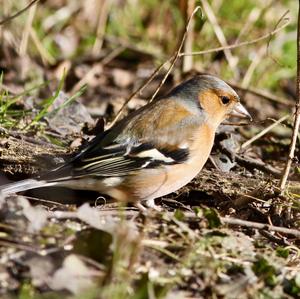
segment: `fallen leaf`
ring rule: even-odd
[[[49,281],[48,284],[52,289],[57,290],[67,290],[74,294],[78,294],[82,292],[87,289],[91,288],[94,284],[92,279],[93,277],[93,271],[87,267],[83,261],[77,256],[73,254],[67,256],[64,261],[62,267],[55,272],[53,276]]]

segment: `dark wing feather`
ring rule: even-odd
[[[115,143],[105,147],[99,147],[95,142],[95,145],[90,147],[77,156],[69,163],[53,172],[48,180],[52,178],[56,181],[66,180],[80,178],[85,176],[94,177],[102,177],[125,176],[144,168],[152,168],[159,167],[163,165],[170,165],[184,162],[188,157],[188,149],[176,149],[172,150],[160,149],[149,143],[140,144],[133,146],[129,144],[119,144]]]
[[[190,135],[183,134],[181,128],[184,124],[188,124],[189,128],[199,126],[200,117],[192,114],[173,100],[166,99],[169,108],[167,113],[159,102],[153,102],[132,114],[131,117],[125,118],[109,130],[96,137],[93,141],[67,164],[50,173],[50,180],[68,180],[72,178],[79,178],[85,176],[109,177],[110,176],[125,176],[144,168],[152,168],[181,163],[185,162],[188,158],[189,154],[189,149],[179,147],[182,142],[183,138],[191,138]],[[151,119],[152,120],[145,129],[145,119]]]

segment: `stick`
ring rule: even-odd
[[[21,57],[25,56],[27,51],[28,42],[30,34],[30,29],[31,29],[35,14],[37,6],[38,5],[33,5],[29,10],[29,11],[27,19],[24,30],[22,35],[22,39],[20,44],[19,53]]]
[[[182,48],[186,39],[192,19],[195,14],[200,8],[200,6],[196,6],[188,20],[188,22],[187,22],[183,36],[179,46],[174,55],[173,55],[171,59],[172,59],[171,64],[166,73],[164,77],[161,81],[159,85],[154,93],[151,98],[150,101],[151,102],[155,97],[164,83],[171,72],[175,64],[178,59]]]
[[[292,107],[293,106],[294,106],[293,102],[280,97],[274,95],[266,91],[261,90],[254,88],[247,87],[247,88],[241,86],[235,83],[230,81],[228,84],[235,88],[245,92],[248,93],[250,93],[256,96],[263,98],[267,100],[273,101],[277,103]]]
[[[8,22],[9,22],[15,18],[19,16],[25,12],[27,10],[33,5],[39,1],[40,0],[34,0],[32,1],[24,8],[13,15],[7,17],[0,21],[0,26]]]
[[[251,81],[252,78],[256,68],[257,68],[264,56],[266,51],[266,47],[264,44],[261,48],[256,51],[254,55],[255,55],[252,59],[252,61],[249,66],[243,77],[243,79],[241,85],[242,87],[246,88],[250,85]]]
[[[235,75],[237,74],[236,67],[238,60],[237,58],[232,55],[231,51],[227,48],[228,44],[224,34],[212,9],[210,5],[207,0],[203,0],[201,1],[203,9],[212,27],[219,42],[223,47],[225,56],[232,71]]]
[[[178,48],[178,49],[173,56],[159,66],[152,74],[145,83],[132,94],[130,96],[124,103],[118,112],[116,116],[112,122],[109,127],[111,127],[118,121],[124,110],[126,106],[132,98],[134,98],[136,95],[141,93],[144,89],[154,78],[160,71],[165,65],[171,61],[171,64],[167,72],[154,93],[150,101],[152,101],[164,83],[171,71],[179,56],[181,50],[183,46],[189,26],[191,20],[193,16],[197,11],[197,10],[201,7],[197,6],[190,17],[186,26],[185,29],[181,42]]]
[[[292,235],[296,237],[300,237],[300,230],[296,229],[291,229],[289,228],[276,226],[268,224],[250,221],[240,219],[231,217],[220,217],[221,222],[227,224],[232,225],[236,225],[246,227],[248,227],[261,230],[271,231],[281,233],[287,235]],[[191,218],[196,218],[198,217],[194,214],[196,213],[188,212],[184,212],[184,216]]]
[[[289,115],[286,115],[284,116],[269,126],[264,129],[260,132],[247,141],[243,143],[240,147],[240,150],[245,148],[249,146],[249,145],[263,136],[279,124],[289,118]]]
[[[300,230],[295,229],[291,229],[267,224],[255,222],[229,217],[220,217],[222,222],[231,225],[235,225],[253,228],[256,229],[270,231],[278,232],[283,234],[292,235],[296,237],[300,237]],[[99,210],[98,213],[99,217],[104,216],[119,216],[123,214],[125,216],[133,216],[138,215],[138,211],[131,210],[127,210],[121,211],[116,209],[111,211]],[[59,211],[49,212],[48,218],[52,218],[53,217],[59,219],[73,218],[78,219],[78,213],[76,212]],[[191,218],[197,218],[199,217],[192,212],[183,212],[186,217]],[[171,215],[174,213],[165,212]]]
[[[275,226],[268,224],[261,223],[243,220],[241,219],[225,217],[220,217],[221,221],[224,223],[231,225],[236,225],[241,226],[248,227],[261,230],[272,231],[280,233],[287,235],[292,235],[296,237],[300,238],[300,230],[295,229],[291,229],[284,227]]]
[[[110,7],[109,6],[109,1],[105,0],[104,0],[97,3],[96,1],[98,7],[97,11],[98,17],[96,33],[96,37],[92,50],[92,54],[95,58],[100,53],[103,43],[103,38],[105,31],[107,23],[109,12]]]
[[[271,38],[270,38],[267,43],[267,56],[268,56],[277,64],[282,67],[284,66],[270,53],[270,48]],[[287,10],[281,17],[276,24],[274,29],[276,29],[281,22],[285,17],[285,16],[289,14],[289,10]]]
[[[141,93],[148,85],[161,70],[170,60],[168,58],[168,60],[161,64],[141,86],[129,96],[129,97],[124,103],[118,112],[116,116],[111,123],[108,128],[112,127],[119,119],[121,116],[124,110],[127,105],[136,95]]]
[[[295,115],[293,127],[293,132],[291,141],[290,146],[288,158],[286,164],[280,183],[280,187],[281,191],[285,190],[286,184],[290,170],[294,157],[294,155],[296,147],[296,143],[298,135],[300,124],[300,4],[298,1],[298,18],[297,39],[297,79],[296,92],[298,99],[297,98],[297,103],[295,105]]]
[[[194,19],[191,19],[190,24],[190,30],[188,31],[186,39],[184,43],[184,52],[189,52],[193,51],[194,31],[194,27],[195,23]],[[184,73],[188,72],[192,69],[193,65],[193,57],[191,56],[185,56],[183,57],[182,66],[182,72]],[[185,17],[186,21],[188,21],[188,15],[189,17],[192,13],[196,5],[195,4],[196,0],[187,0],[189,1],[184,1],[186,2]]]
[[[212,49],[202,51],[186,53],[185,52],[179,53],[178,58],[185,56],[190,56],[206,54],[222,51],[226,49],[230,49],[237,48],[243,46],[245,46],[259,42],[263,40],[271,37],[284,28],[288,25],[290,20],[288,19],[286,23],[274,30],[256,39],[235,44],[229,45],[225,47],[212,48]],[[122,114],[125,108],[130,101],[132,99],[138,94],[140,94],[148,85],[155,77],[161,70],[164,66],[168,64],[173,58],[174,60],[174,54],[173,56],[157,67],[157,68],[151,75],[136,91],[132,93],[129,97],[124,103],[118,112],[116,116],[109,126],[110,127],[111,127],[118,121]],[[284,104],[288,104],[284,101],[277,101]],[[264,96],[267,98],[269,97]]]
[[[214,48],[207,50],[193,52],[187,53],[181,53],[180,52],[179,57],[186,56],[190,56],[206,54],[222,51],[229,49],[237,48],[238,47],[245,46],[256,43],[263,40],[271,37],[284,28],[290,23],[290,19],[287,19],[287,22],[281,26],[274,30],[262,36],[255,39],[249,41],[245,41],[237,44],[233,44],[226,46],[222,47]]]
[[[255,159],[248,157],[243,157],[237,154],[235,154],[235,158],[238,163],[239,164],[247,168],[253,169],[255,168],[269,174],[271,174],[276,178],[280,178],[281,174],[281,172],[270,165],[266,164],[262,161],[259,161]]]

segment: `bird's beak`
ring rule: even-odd
[[[246,118],[250,121],[252,121],[252,117],[251,116],[244,106],[239,102],[234,106],[234,107],[232,111],[230,112],[229,116],[235,117],[238,118]]]

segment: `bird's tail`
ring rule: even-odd
[[[26,179],[21,181],[8,184],[1,186],[0,187],[0,194],[4,195],[8,195],[10,194],[37,188],[44,187],[52,186],[56,184],[55,182],[49,182],[42,180],[28,179]]]

